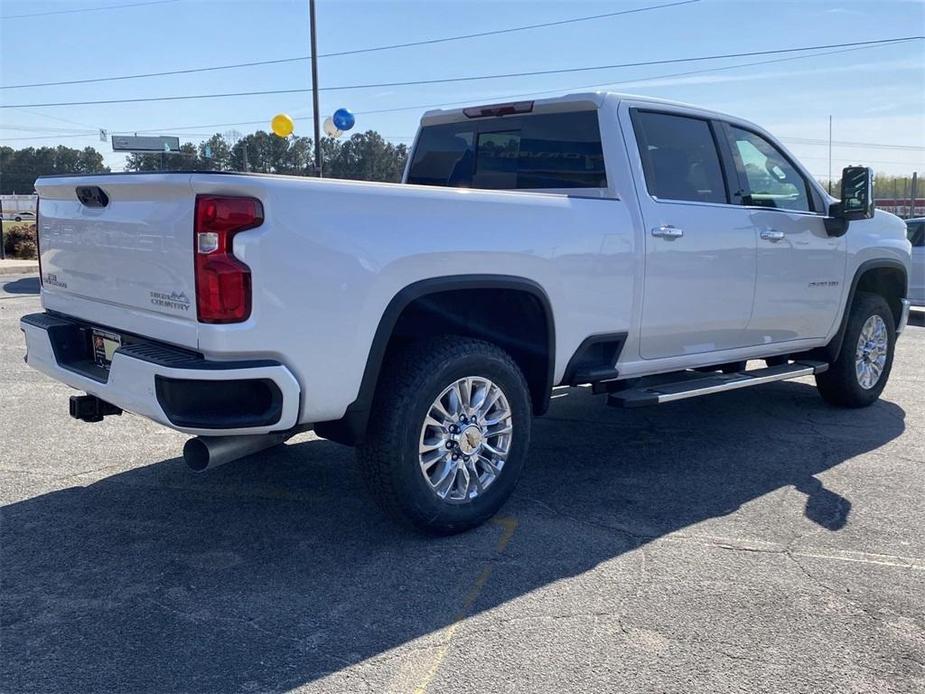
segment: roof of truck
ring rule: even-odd
[[[543,111],[572,110],[576,105],[581,104],[588,108],[600,108],[609,96],[617,101],[629,100],[645,102],[660,105],[694,110],[726,119],[742,120],[730,114],[723,113],[692,104],[647,96],[607,91],[601,91],[568,93],[560,96],[537,99],[514,99],[489,103],[475,103],[451,109],[434,109],[426,111],[421,118],[421,125],[461,120],[467,118],[463,110],[470,108],[529,102],[533,102],[533,111]]]

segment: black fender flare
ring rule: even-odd
[[[872,270],[884,268],[901,271],[906,287],[908,287],[908,279],[906,267],[900,261],[888,258],[880,258],[868,260],[860,264],[854,273],[842,314],[838,331],[825,347],[821,348],[819,356],[830,362],[838,358],[844,339],[850,311],[855,299],[858,284],[863,275]]]
[[[357,397],[347,408],[343,417],[338,420],[315,423],[314,430],[319,436],[348,445],[356,445],[364,440],[373,400],[388,345],[397,322],[403,311],[413,302],[423,297],[448,291],[486,289],[510,289],[526,292],[538,300],[546,318],[548,361],[545,383],[538,397],[534,397],[534,413],[543,414],[548,407],[554,378],[556,347],[554,316],[549,298],[544,289],[535,281],[517,276],[486,274],[467,274],[429,278],[415,282],[401,289],[389,302],[381,317],[371,344]]]

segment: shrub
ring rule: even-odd
[[[36,227],[34,223],[32,224],[17,224],[9,227],[3,231],[3,240],[5,256],[9,258],[33,259],[37,258],[36,232]]]

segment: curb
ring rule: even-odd
[[[30,274],[38,275],[39,267],[37,263],[25,265],[7,266],[0,260],[0,276],[7,275]]]

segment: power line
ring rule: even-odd
[[[405,86],[415,86],[508,78],[584,72],[600,70],[694,62],[752,56],[780,54],[854,46],[879,45],[925,39],[925,36],[913,36],[871,41],[821,45],[784,49],[767,50],[659,60],[596,66],[542,70],[486,75],[386,83],[378,83],[327,87],[327,91]]]
[[[0,126],[0,130],[11,130],[33,132],[46,132],[53,133],[57,132],[66,133],[73,133],[77,128],[59,128],[41,127],[17,125],[5,125]],[[97,130],[88,130],[84,131],[88,134],[95,134]]]
[[[810,55],[749,62],[734,65],[649,76],[632,80],[629,83],[641,80],[650,81],[736,69],[782,62],[786,62],[863,50],[869,50],[878,46],[864,46],[830,51]],[[420,104],[382,109],[357,111],[355,115],[372,115],[413,110],[418,111],[456,105],[469,105],[492,98],[472,97],[465,100],[426,104]],[[142,133],[166,132],[217,127],[229,127],[266,124],[265,120],[157,128],[134,131]],[[507,94],[505,99],[550,94],[561,94],[566,92],[605,86],[598,83],[547,90]],[[294,120],[312,122],[311,116],[296,116]],[[608,86],[618,86],[623,83],[608,83]]]
[[[337,57],[458,41],[589,21],[697,3],[702,0],[680,0],[664,4],[548,22],[496,30],[365,48],[319,54],[319,58]],[[280,64],[310,60],[311,55],[214,66],[106,77],[0,86],[0,89],[19,89],[39,87],[70,85],[129,80],[174,75],[190,74],[231,69]]]
[[[708,68],[641,77],[619,82],[594,83],[548,90],[506,94],[505,99],[552,94],[561,94],[586,89],[599,89],[603,87],[620,87],[626,85],[631,85],[637,82],[656,81],[680,77],[704,74],[750,67],[822,57],[832,55],[872,49],[880,46],[863,46],[852,48],[835,50],[807,55],[748,62],[712,68]],[[356,115],[376,114],[412,110],[423,110],[458,105],[468,105],[489,100],[493,97],[478,98],[474,97],[467,100],[390,108],[371,111],[357,111]],[[242,125],[253,123],[242,123]]]
[[[47,16],[102,11],[154,5],[158,5],[178,2],[180,0],[151,0],[146,2],[142,2],[89,8],[82,8],[66,10],[61,10],[15,15],[10,15],[0,16],[0,20],[5,20],[22,18],[41,17]]]
[[[716,72],[777,63],[794,61],[873,49],[880,46],[862,46],[852,48],[833,50],[814,54],[762,60],[718,67],[693,70],[641,77],[627,82],[588,84],[550,90],[515,93],[506,95],[506,99],[549,94],[560,94],[564,92],[607,86],[619,86],[639,81],[655,81],[693,75]],[[468,105],[491,98],[472,97],[466,100],[433,104],[423,104],[364,111],[358,111],[356,115],[368,115],[413,110],[418,111],[455,105]],[[141,133],[157,133],[210,128],[230,127],[266,124],[264,119],[255,121],[235,122],[154,128],[134,131]],[[18,140],[47,139],[39,137],[22,137],[18,138],[6,138],[7,141]],[[294,120],[311,122],[311,116],[298,116]],[[61,137],[91,137],[75,134]],[[188,133],[187,137],[194,136]]]
[[[867,164],[871,163],[904,166],[915,166],[915,162],[906,162],[869,159],[865,157],[863,161]],[[823,156],[808,156],[804,155],[797,157],[800,160],[812,160],[827,161],[829,157]],[[835,157],[835,160],[849,161],[849,157]],[[829,177],[827,173],[825,177]]]
[[[96,128],[88,124],[75,121],[69,119],[51,115],[46,113],[31,111],[24,109],[13,109],[32,116],[52,120],[53,120],[73,125],[78,125],[89,130]]]
[[[878,46],[862,46],[800,56],[748,62],[734,65],[641,77],[626,82],[654,81],[692,75],[701,74],[804,59],[871,49]],[[264,119],[255,121],[233,122],[147,129],[134,131],[139,133],[170,132],[184,130],[266,124]],[[480,100],[477,96],[465,100],[454,102],[442,102],[438,104],[421,104],[401,107],[364,111],[358,111],[356,115],[367,115],[408,110],[420,110],[436,108],[459,104],[471,104]],[[850,147],[864,147],[876,149],[925,149],[916,145],[908,145],[839,141],[833,141],[834,145]],[[603,86],[599,83],[558,89],[510,94],[505,98],[512,98],[553,93],[559,93]],[[793,137],[795,138],[780,138],[786,142],[815,145],[827,145],[829,140]],[[92,137],[93,133],[81,134],[77,133],[57,136],[63,138]],[[22,140],[51,139],[47,137],[2,138],[6,141]],[[311,116],[295,117],[299,121],[312,121]],[[879,161],[883,163],[902,165],[907,163]],[[391,139],[412,139],[409,135]],[[605,86],[618,86],[624,83],[610,83]],[[194,137],[198,135],[187,133],[186,137]]]
[[[79,134],[59,134],[40,136],[14,137],[0,137],[0,144],[8,142],[19,141],[50,140],[54,140],[78,138],[90,138],[95,136],[87,133],[81,133]]]
[[[684,63],[763,55],[786,54],[804,51],[814,51],[843,47],[885,45],[925,39],[924,35],[867,41],[828,44],[781,49],[733,53],[617,64],[532,71],[523,72],[410,81],[361,84],[321,87],[318,91],[338,91],[342,90],[455,83],[484,80],[572,73],[645,66]],[[272,95],[307,93],[307,88],[272,90],[210,94],[178,95],[156,97],[36,103],[32,104],[0,104],[0,108],[29,108],[86,105],[108,105],[122,103],[141,103]]]
[[[655,81],[674,78],[784,62],[794,61],[872,49],[879,46],[864,46],[852,48],[835,50],[809,55],[748,62],[732,65],[641,77],[625,82],[601,84],[597,83],[540,91],[536,91],[507,94],[506,99],[549,94],[561,94],[565,92],[608,86],[619,86],[639,81]],[[373,110],[358,111],[356,115],[370,115],[413,110],[418,111],[456,105],[469,105],[492,98],[472,97],[461,101],[422,104]],[[167,132],[218,127],[229,127],[265,124],[265,120],[252,121],[155,128],[135,131],[143,133]],[[294,120],[311,122],[311,116],[297,116]]]
[[[912,150],[925,151],[925,146],[914,145],[884,144],[842,141],[832,141],[832,146],[849,147],[865,147],[885,149]],[[797,144],[816,145],[824,145],[828,146],[829,141],[824,139],[804,138],[795,137],[793,138],[781,138],[783,141]]]

